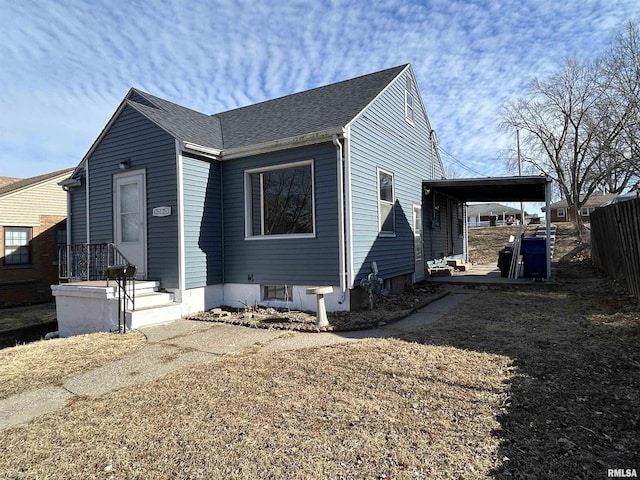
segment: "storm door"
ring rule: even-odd
[[[146,278],[147,272],[146,215],[146,199],[145,172],[133,172],[131,173],[114,177],[114,226],[115,246],[129,261],[137,267],[136,278]]]

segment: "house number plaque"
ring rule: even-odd
[[[153,216],[156,217],[163,217],[170,216],[171,214],[171,207],[169,206],[159,206],[161,207],[157,207],[153,208]]]

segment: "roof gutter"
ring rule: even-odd
[[[183,141],[180,144],[180,148],[182,151],[196,154],[205,156],[211,158],[219,159],[221,156],[221,150],[208,147],[189,142]]]
[[[327,141],[332,141],[334,135],[343,135],[343,127],[336,127],[315,132],[257,144],[233,148],[221,151],[222,160],[227,160],[241,157],[251,155],[286,149],[295,146],[302,146],[320,143]]]
[[[78,179],[72,178],[70,177],[58,182],[58,185],[62,187],[63,190],[68,191],[69,191],[69,189],[81,186],[81,181]]]

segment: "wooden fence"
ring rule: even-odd
[[[640,198],[610,205],[596,210],[590,214],[591,232],[591,253],[593,261],[604,270],[607,275],[614,278],[624,278],[631,293],[640,301]]]

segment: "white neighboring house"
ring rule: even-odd
[[[498,225],[505,225],[519,223],[521,220],[521,210],[497,203],[484,203],[482,204],[472,204],[467,206],[467,220],[469,228],[476,227],[485,227],[493,224]]]

